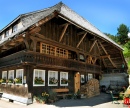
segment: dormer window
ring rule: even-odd
[[[13,33],[17,31],[18,27],[16,24],[14,27],[13,25],[13,32],[12,30]]]
[[[6,37],[10,36],[9,35],[9,31],[10,30],[6,31],[5,36]]]

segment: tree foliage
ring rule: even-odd
[[[117,43],[118,41],[118,40],[117,36],[112,35],[109,33],[103,33],[106,35],[110,38]]]
[[[123,24],[119,25],[119,28],[117,28],[118,33],[117,31],[118,42],[123,45],[126,43],[127,43],[128,39],[128,35],[129,29],[125,24]]]

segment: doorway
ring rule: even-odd
[[[75,91],[74,89],[75,93],[79,90],[80,90],[80,73],[78,72],[76,72],[74,76],[74,87]]]

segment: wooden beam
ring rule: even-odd
[[[101,53],[98,43],[96,42],[97,47],[98,49],[100,55]]]
[[[70,25],[70,23],[65,23],[58,26],[61,27],[59,28],[66,26],[67,24]]]
[[[111,56],[107,54],[108,55],[99,56],[102,58],[107,58]]]
[[[111,59],[109,55],[108,57],[109,61],[110,61],[113,66],[113,67],[117,68],[113,61]],[[107,56],[108,54],[103,45],[99,42],[100,45],[104,51]]]
[[[95,40],[92,45],[89,51],[89,54],[91,52],[93,48],[97,41],[98,40]]]
[[[107,67],[107,66],[104,59],[102,59],[104,66]]]
[[[108,54],[103,45],[99,42],[98,42],[105,53],[106,54]]]
[[[87,34],[87,31],[82,37],[76,47],[78,48],[81,43]]]
[[[54,12],[53,13],[49,15],[43,19],[37,22],[36,25],[36,26],[40,26],[45,23],[47,22],[56,16],[58,15],[56,14],[58,13]]]
[[[85,34],[85,31],[83,31],[78,33],[77,32],[77,36]]]
[[[31,38],[33,42],[33,51],[36,52],[37,41],[34,37],[30,36],[30,40]]]
[[[61,42],[66,31],[68,26],[68,22],[64,27],[64,28],[60,36],[59,42]]]
[[[6,49],[10,48],[4,45],[0,48],[3,50],[8,50]]]
[[[29,44],[26,38],[24,38],[23,41],[24,42],[27,49],[28,51],[30,47],[29,48]]]
[[[34,34],[40,38],[44,39],[45,37],[45,36],[39,33],[36,33]]]
[[[117,68],[113,61],[112,61],[110,57],[108,57],[109,60],[114,67]]]
[[[39,32],[41,29],[41,27],[37,27],[33,28],[33,29],[29,31],[29,34],[33,34]]]

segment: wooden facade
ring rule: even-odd
[[[1,40],[0,45],[0,78],[4,78],[2,74],[7,72],[7,76],[6,79],[9,80],[8,76],[10,70],[14,70],[14,79],[16,78],[17,74],[16,74],[19,69],[23,69],[22,82],[20,86],[26,83],[28,86],[28,93],[31,93],[33,95],[42,93],[44,91],[48,91],[55,88],[68,88],[72,92],[77,92],[78,89],[80,89],[81,82],[80,75],[84,75],[85,84],[88,80],[88,74],[92,74],[93,78],[99,79],[99,75],[106,69],[117,69],[122,70],[122,63],[125,67],[123,71],[127,70],[127,66],[122,53],[122,48],[112,41],[111,41],[105,37],[101,36],[100,37],[101,31],[95,32],[97,31],[96,27],[93,31],[86,28],[81,24],[79,24],[80,20],[85,21],[81,17],[69,9],[68,7],[61,3],[47,9],[22,15],[17,18],[11,23],[7,26],[1,30],[0,36],[4,37],[6,39]],[[38,86],[34,85],[34,79],[35,73],[44,73],[44,85]],[[7,37],[4,36],[7,30],[13,29],[14,25],[19,24],[19,26],[22,22],[22,27],[18,30]],[[53,72],[57,77],[58,83],[54,86],[49,84],[49,71],[52,75]],[[67,78],[72,80],[66,85],[61,85],[61,75],[64,74],[64,71]],[[77,20],[70,19],[67,15],[62,12],[62,8],[69,12],[72,16],[76,14],[75,18],[77,18]],[[1,87],[7,86],[6,84],[2,84]],[[91,24],[87,25],[85,26],[92,26]],[[11,91],[10,94],[14,94]],[[33,72],[36,70],[38,72]]]

